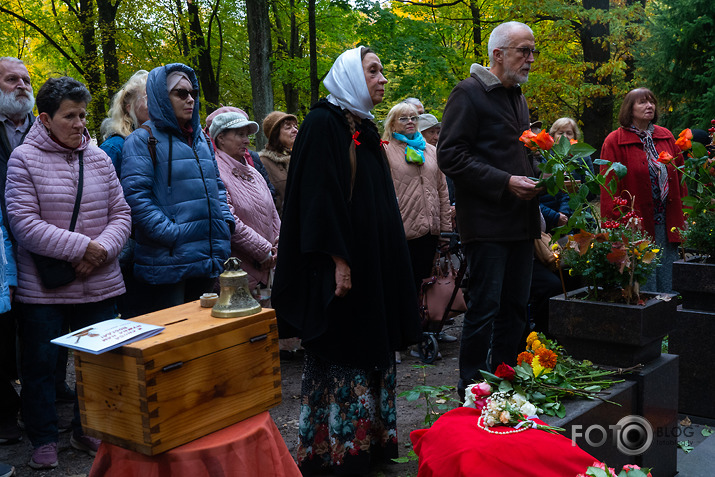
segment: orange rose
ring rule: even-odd
[[[665,164],[669,164],[672,161],[673,157],[666,151],[661,151],[658,158],[657,157],[658,162]]]
[[[571,139],[569,140],[571,145],[576,144],[579,142],[575,139]]]
[[[543,150],[550,150],[553,146],[555,141],[554,141],[553,137],[548,134],[544,129],[535,137],[534,142]]]
[[[689,140],[690,140],[694,137],[693,136],[691,129],[687,128],[686,128],[679,134],[679,138],[683,138],[683,137]]]
[[[689,150],[692,146],[692,144],[691,140],[684,136],[680,136],[675,142],[676,146],[677,146],[683,151]]]
[[[524,143],[526,147],[527,147],[532,150],[536,150],[536,147],[534,141],[538,135],[534,134],[531,130],[527,130],[522,133],[522,134],[520,138],[520,141]]]

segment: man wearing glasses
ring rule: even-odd
[[[468,310],[464,318],[460,356],[460,379],[458,390],[463,398],[465,386],[481,379],[480,370],[494,371],[503,361],[514,366],[525,325],[533,258],[533,240],[541,234],[536,182],[530,178],[538,174],[537,166],[527,155],[527,150],[519,140],[523,131],[529,129],[529,112],[520,85],[527,81],[531,66],[538,55],[532,30],[521,22],[508,22],[495,27],[489,39],[488,46],[490,69],[474,63],[470,69],[470,76],[455,87],[448,100],[442,120],[443,128],[438,145],[438,161],[441,169],[455,184],[457,222],[469,267]]]

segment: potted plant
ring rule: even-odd
[[[686,228],[680,232],[683,242],[683,259],[674,263],[673,274],[673,286],[683,297],[683,307],[687,308],[708,311],[715,311],[715,184],[715,148],[712,144],[712,138],[715,131],[715,119],[710,130],[711,144],[707,148],[698,142],[691,142],[692,134],[690,129],[683,130],[676,142],[686,156],[683,166],[679,168],[689,188],[689,196],[683,199],[686,217]]]
[[[659,250],[653,240],[642,228],[642,219],[632,211],[632,201],[620,198],[613,198],[617,220],[603,220],[596,204],[587,201],[589,193],[599,194],[603,188],[613,197],[617,189],[617,181],[628,172],[623,164],[597,159],[593,162],[601,170],[592,172],[583,159],[596,151],[591,146],[562,137],[557,145],[544,130],[537,134],[525,130],[520,140],[528,147],[543,156],[544,160],[539,166],[543,177],[538,181],[552,196],[561,190],[570,194],[569,206],[574,212],[565,225],[554,230],[554,241],[564,236],[567,240],[563,246],[553,245],[561,266],[569,269],[569,273],[584,276],[587,287],[552,298],[549,307],[549,330],[576,359],[587,359],[602,364],[627,367],[646,362],[659,357],[662,338],[671,330],[676,304],[669,294],[647,294],[640,292],[640,287],[656,267]],[[574,184],[574,176],[581,177],[580,183]]]

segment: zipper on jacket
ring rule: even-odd
[[[212,229],[213,231],[212,216],[211,203],[205,176],[204,176],[199,157],[197,153],[195,148],[192,148],[200,172],[206,195],[209,215],[209,247],[210,245],[209,254],[211,260],[213,256]]]

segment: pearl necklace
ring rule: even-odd
[[[506,431],[501,432],[492,430],[486,424],[482,425],[483,417],[484,416],[480,416],[477,422],[477,426],[481,429],[491,434],[499,435],[503,435],[514,434],[526,431],[531,428],[528,427],[524,427],[517,429],[513,429]]]

